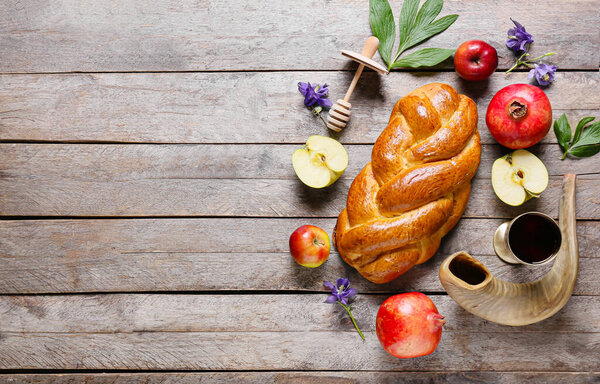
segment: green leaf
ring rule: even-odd
[[[389,66],[391,62],[392,49],[395,41],[396,27],[392,11],[389,2],[386,0],[370,0],[369,5],[370,12],[369,19],[373,33],[380,41],[379,50],[380,56]]]
[[[408,37],[412,28],[418,8],[419,4],[419,0],[404,0],[399,18],[399,22],[398,26],[399,30],[399,47],[401,47]]]
[[[582,130],[581,137],[577,142],[573,142],[572,148],[577,147],[583,146],[600,144],[600,122],[590,125]]]
[[[447,15],[424,27],[419,29],[414,29],[407,40],[406,39],[401,48],[402,51],[406,50],[444,31],[458,19],[458,15]]]
[[[594,144],[596,145],[591,145],[579,146],[570,148],[568,152],[566,153],[579,157],[589,157],[594,155],[600,152],[600,144]]]
[[[414,68],[422,66],[432,66],[436,65],[450,57],[455,51],[451,49],[431,48],[426,48],[410,54],[396,61],[391,67],[409,67]]]
[[[415,29],[425,26],[432,22],[439,14],[443,6],[443,0],[427,0],[423,5],[417,14],[414,26]]]
[[[561,117],[554,122],[554,131],[558,142],[564,153],[569,149],[569,143],[571,140],[571,128],[564,112]]]
[[[581,135],[583,127],[587,124],[595,119],[595,117],[585,117],[581,120],[580,120],[576,128],[573,138],[573,143],[577,142],[579,139]]]

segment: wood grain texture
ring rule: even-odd
[[[302,224],[314,224],[331,233],[335,219],[229,219],[84,220],[0,221],[0,293],[152,291],[282,290],[325,291],[321,282],[346,275],[361,292],[400,292],[411,291],[444,292],[437,277],[440,264],[446,256],[461,250],[468,251],[477,257],[498,277],[515,282],[532,281],[546,273],[551,265],[535,267],[507,265],[495,256],[491,241],[495,228],[503,221],[498,219],[462,219],[454,230],[445,237],[436,257],[390,283],[379,286],[369,282],[341,260],[334,250],[324,266],[314,270],[300,267],[290,258],[287,242],[290,233]],[[600,295],[600,286],[596,274],[600,267],[600,241],[597,235],[600,225],[598,221],[580,221],[577,226],[581,260],[575,295]]]
[[[315,294],[240,295],[120,294],[49,296],[0,296],[0,332],[23,333],[119,333],[145,332],[317,332],[337,330],[347,332],[357,332],[346,313],[340,306],[324,303],[327,293]],[[600,322],[592,320],[600,317],[600,296],[576,296],[556,315],[542,322],[522,327],[508,327],[486,321],[463,310],[447,295],[433,295],[432,299],[441,314],[445,316],[444,331],[496,332],[501,333],[528,332],[583,333],[600,332]],[[370,332],[375,331],[375,321],[378,308],[388,296],[360,294],[352,305],[353,313],[362,331]]]
[[[159,145],[146,144],[134,145],[112,144],[0,144],[0,177],[12,179],[41,179],[45,178],[115,182],[150,179],[298,179],[291,165],[291,154],[301,146],[297,144],[287,144]],[[600,166],[596,157],[560,160],[562,152],[558,144],[542,144],[527,149],[539,157],[546,166],[550,175],[558,177],[573,171],[579,174],[600,174]],[[345,145],[350,159],[348,167],[341,178],[353,180],[366,163],[371,160],[372,145],[368,144]],[[482,145],[482,157],[478,173],[479,178],[490,175],[493,161],[511,151],[497,144]]]
[[[341,49],[360,50],[371,31],[368,20],[368,3],[360,2],[313,0],[303,2],[267,0],[258,4],[250,0],[223,3],[217,0],[170,2],[154,2],[147,0],[118,0],[89,7],[76,0],[55,0],[44,2],[10,0],[4,2],[0,20],[0,68],[0,72],[135,71],[244,70],[343,69],[349,62],[339,54]],[[455,48],[464,40],[475,38],[486,40],[497,48],[499,56],[499,69],[507,69],[514,61],[514,55],[505,46],[506,32],[512,25],[509,18],[519,14],[519,20],[536,37],[531,52],[536,56],[550,51],[559,52],[552,60],[561,69],[598,69],[598,34],[590,26],[598,23],[598,2],[591,0],[558,0],[544,10],[544,17],[539,17],[537,4],[511,0],[464,3],[458,0],[446,0],[443,15],[458,13],[461,17],[448,30],[419,47]],[[397,18],[401,2],[391,1]],[[315,27],[315,17],[328,20]],[[561,20],[561,27],[556,29],[555,20]],[[571,49],[575,41],[578,49]],[[304,18],[300,15],[315,15]]]
[[[0,144],[0,185],[4,187],[0,200],[0,212],[4,215],[42,215],[96,216],[115,215],[146,216],[208,215],[275,216],[335,216],[343,206],[347,188],[363,166],[370,160],[372,145],[348,145],[347,149],[352,160],[341,181],[332,187],[319,191],[304,187],[298,180],[291,166],[291,155],[298,145],[253,144],[241,145],[173,145],[61,144]],[[491,163],[508,151],[497,145],[484,145],[481,165],[466,216],[485,216],[510,217],[511,213],[532,209],[556,211],[551,202],[559,190],[554,189],[544,193],[539,201],[532,201],[519,208],[504,206],[494,195],[488,179],[479,178],[491,174]],[[544,162],[552,175],[558,176],[572,171],[575,163],[577,172],[593,179],[580,181],[580,218],[599,218],[598,202],[594,187],[600,174],[596,158],[560,161],[561,151],[557,144],[545,144],[532,149]],[[552,187],[559,185],[553,180]]]
[[[0,214],[6,216],[70,216],[74,217],[121,216],[141,217],[204,216],[279,217],[336,217],[345,206],[347,193],[352,181],[347,179],[339,180],[330,187],[318,190],[306,186],[298,179],[146,179],[119,181],[83,181],[66,178],[53,178],[33,179],[19,178],[0,178]],[[501,204],[494,192],[489,179],[474,179],[472,183],[472,194],[463,217],[494,217],[511,218],[526,211],[537,210],[557,218],[562,176],[550,177],[548,186],[539,199],[533,199],[518,207]],[[600,188],[600,176],[596,174],[579,177],[577,181],[577,219],[600,219],[600,200],[597,193]]]
[[[0,7],[0,137],[0,225],[0,373],[0,383],[225,383],[234,382],[299,383],[359,382],[376,383],[547,382],[553,384],[599,382],[598,359],[600,352],[600,282],[596,276],[600,266],[600,170],[597,159],[559,161],[560,152],[552,132],[533,150],[545,162],[553,178],[542,198],[515,209],[500,204],[488,180],[492,160],[506,153],[490,136],[483,118],[492,95],[508,84],[528,81],[526,72],[503,74],[516,58],[504,45],[510,17],[517,17],[535,37],[532,54],[559,52],[548,61],[560,67],[555,84],[544,89],[552,102],[554,119],[565,113],[573,125],[584,116],[598,116],[600,104],[599,44],[597,0],[558,0],[541,11],[539,3],[514,0],[470,2],[446,0],[443,14],[460,13],[458,23],[423,45],[453,48],[470,37],[487,40],[498,49],[500,66],[488,81],[467,84],[453,72],[396,72],[384,77],[367,70],[353,95],[353,118],[347,130],[335,137],[347,145],[352,163],[342,179],[326,191],[314,191],[300,185],[290,166],[291,152],[313,134],[329,133],[305,108],[295,86],[298,81],[329,83],[333,101],[343,95],[357,66],[339,55],[339,49],[359,49],[370,32],[367,2],[342,0],[184,1],[115,0],[91,3],[74,0],[5,0]],[[330,233],[352,179],[363,166],[398,97],[433,80],[448,83],[477,101],[484,155],[466,216],[443,242],[435,258],[385,286],[368,283],[333,252],[327,264],[313,271],[298,266],[289,255],[287,240],[293,230],[304,223],[318,225]],[[445,295],[436,273],[445,256],[463,249],[475,254],[499,278],[520,282],[536,280],[551,267],[510,267],[495,257],[490,239],[502,220],[533,209],[556,215],[562,173],[578,172],[578,234],[581,258],[575,294],[558,314],[543,322],[520,328],[503,327],[468,314]],[[381,349],[373,328],[377,307],[390,295],[407,291],[428,292],[448,321],[438,350],[428,357],[410,360],[393,359]],[[363,344],[341,308],[323,303],[327,293],[321,282],[347,275],[360,292],[354,312],[368,339]],[[112,218],[32,220],[36,217],[99,216]],[[107,370],[148,370],[153,373],[92,373]],[[41,372],[94,370],[78,373],[36,375],[27,369]],[[117,216],[173,216],[160,219],[123,219]],[[247,372],[157,372],[162,370],[251,371]],[[431,71],[453,68],[448,60]],[[397,18],[400,0],[391,0]],[[14,141],[53,144],[10,144]]]
[[[35,75],[0,75],[0,140],[148,142],[153,143],[304,143],[311,134],[328,134],[328,130],[303,104],[296,85],[298,81],[329,83],[331,100],[342,97],[353,76],[350,72],[260,72],[256,73],[174,73]],[[527,73],[496,73],[489,80],[481,82],[464,82],[453,72],[391,73],[386,78],[367,71],[362,77],[352,99],[352,120],[346,130],[336,137],[344,143],[373,143],[387,124],[392,107],[401,96],[426,83],[443,81],[477,101],[479,113],[479,128],[483,143],[496,143],[485,126],[485,113],[490,100],[497,91],[512,83],[528,83]],[[565,112],[573,125],[584,116],[597,116],[600,109],[600,94],[591,91],[600,88],[600,74],[596,72],[557,72],[555,83],[545,89],[553,108],[555,119]],[[543,141],[557,142],[551,131]],[[0,60],[7,58],[0,53]]]
[[[424,382],[432,384],[463,384],[467,382],[473,382],[482,384],[489,383],[520,384],[536,383],[543,382],[547,384],[575,384],[594,383],[600,381],[600,373],[586,372],[501,372],[481,371],[447,372],[324,372],[315,371],[311,372],[291,371],[293,372],[204,372],[182,373],[111,373],[93,374],[89,373],[73,374],[16,374],[0,375],[0,384],[76,384],[80,383],[93,384],[136,384],[142,382],[148,384],[222,384],[234,382],[242,383],[289,384],[349,384],[353,383],[376,384],[395,384],[399,382],[407,384],[420,384]]]
[[[445,331],[435,353],[418,359],[398,359],[387,354],[381,347],[374,332],[366,332],[364,343],[355,332],[326,331],[318,332],[188,332],[89,333],[2,333],[0,340],[0,369],[110,369],[201,370],[375,370],[410,371],[487,370],[566,371],[591,371],[597,368],[597,357],[600,344],[600,333],[510,332],[474,332],[463,331]]]
[[[284,290],[288,291],[303,290],[313,291],[323,290],[322,281],[347,276],[357,288],[364,292],[385,292],[390,293],[417,291],[440,293],[444,292],[437,275],[441,262],[450,254],[439,254],[430,261],[414,268],[408,273],[390,283],[378,285],[368,282],[341,260],[337,254],[331,255],[326,267],[312,272],[297,266],[288,253],[233,253],[229,254],[201,253],[167,253],[157,252],[103,257],[92,255],[75,259],[67,257],[50,257],[28,262],[16,257],[1,260],[3,280],[0,285],[1,293],[87,292],[192,291]],[[518,269],[505,265],[494,256],[482,256],[475,254],[492,272],[506,280],[518,282],[531,281],[542,276],[544,269]],[[600,284],[597,280],[597,271],[600,267],[599,259],[590,258],[580,260],[580,271],[574,290],[574,295],[600,295]],[[236,266],[236,274],[231,274],[232,265]]]

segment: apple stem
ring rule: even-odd
[[[337,301],[347,312],[349,315],[355,328],[358,332],[363,341],[365,338],[363,334],[357,324],[352,314],[349,306],[344,304],[339,301]]]

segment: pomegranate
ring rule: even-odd
[[[528,84],[513,84],[502,89],[494,95],[488,107],[486,115],[486,123],[492,135],[501,145],[513,149],[520,149],[529,147],[541,141],[548,131],[552,123],[552,111],[550,101],[544,92],[538,87]]]
[[[376,321],[376,332],[379,340],[384,349],[393,356],[400,358],[409,358],[428,355],[435,350],[440,340],[444,321],[444,317],[440,315],[435,305],[430,298],[420,292],[412,292],[393,296],[387,299],[379,308]]]

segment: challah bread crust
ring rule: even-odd
[[[437,251],[442,237],[454,227],[464,212],[470,193],[470,183],[478,168],[481,151],[480,137],[477,128],[477,105],[468,97],[457,93],[455,89],[446,84],[432,83],[419,88],[400,99],[394,107],[388,125],[374,144],[371,160],[356,177],[349,190],[346,208],[339,215],[334,234],[334,242],[342,258],[369,280],[376,283],[385,283],[394,279],[415,265],[425,262]]]

